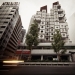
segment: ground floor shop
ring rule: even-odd
[[[33,55],[31,56],[31,60],[42,61],[58,61],[57,55],[55,54],[53,55]],[[71,58],[69,54],[64,54],[66,55],[60,55],[60,61],[71,61]]]
[[[19,59],[22,59],[26,61],[28,60],[29,56],[31,56],[31,61],[58,61],[57,55],[56,54],[52,55],[35,55],[23,54],[22,56],[18,55]],[[71,55],[67,54],[63,55],[60,56],[60,61],[73,61],[71,59]]]

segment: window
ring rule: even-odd
[[[11,10],[11,12],[14,12],[14,10]]]
[[[49,27],[48,24],[47,27]]]
[[[5,28],[7,26],[1,26],[1,28]]]
[[[4,23],[8,23],[6,20]]]
[[[43,31],[40,32],[43,33]]]
[[[53,33],[50,34],[53,35]]]
[[[48,25],[48,22],[47,23]]]
[[[45,34],[48,35],[48,33]]]
[[[0,31],[1,34],[3,32],[1,31]]]
[[[53,29],[50,30],[53,31]]]
[[[40,27],[43,28],[43,26]]]
[[[53,40],[53,38],[50,39]]]
[[[48,38],[45,39],[48,40]]]
[[[10,19],[10,17],[5,18],[8,19]]]
[[[0,7],[1,10],[3,8],[1,7]]]
[[[13,14],[8,14],[11,15]]]
[[[16,15],[16,12],[15,13]]]
[[[60,7],[62,6],[57,6],[58,9],[62,8]]]
[[[53,28],[52,26],[51,28]]]
[[[65,36],[65,34],[62,35]]]
[[[13,9],[16,9],[16,7],[13,7]]]

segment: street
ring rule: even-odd
[[[37,65],[38,66],[33,65],[29,66],[30,65],[26,66],[14,66],[13,68],[9,68],[11,67],[1,70],[0,71],[0,75],[75,75],[75,67],[71,66],[57,66],[59,67],[55,66],[47,66],[49,65],[45,66],[47,65],[41,65],[43,66]]]

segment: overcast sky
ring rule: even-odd
[[[65,10],[66,17],[67,19],[67,23],[69,18],[75,11],[75,0],[0,0],[0,5],[4,2],[20,2],[19,12],[21,16],[22,22],[23,27],[27,30],[30,22],[30,20],[32,16],[33,15],[37,13],[35,12],[40,10],[40,6],[41,7],[45,5],[49,6],[48,7],[48,12],[49,14],[51,7],[52,9],[52,3],[58,1],[59,1],[60,4],[62,9]],[[69,27],[69,29],[70,29],[70,28]]]

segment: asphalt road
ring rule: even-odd
[[[49,65],[45,66],[47,65],[41,65],[43,66],[37,65],[38,66],[32,65],[34,66],[17,66],[16,68],[16,66],[12,68],[8,67],[10,68],[0,69],[0,75],[75,75],[75,67],[71,66],[64,66],[66,67],[62,66],[64,67],[60,66],[56,67],[57,66],[47,66]]]

